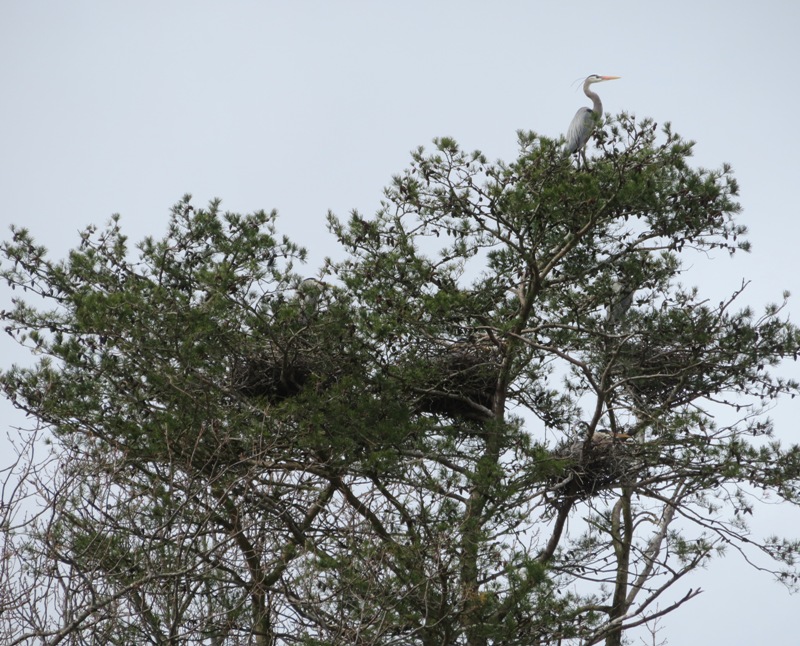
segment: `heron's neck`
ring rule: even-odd
[[[599,96],[595,93],[589,89],[589,85],[585,83],[584,87],[584,91],[585,95],[591,99],[593,103],[593,111],[598,117],[602,117],[603,113],[602,103]]]

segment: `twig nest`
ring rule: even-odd
[[[330,383],[340,371],[340,367],[330,350],[330,343],[321,332],[326,324],[330,302],[330,287],[324,282],[309,277],[299,284],[293,297],[286,301],[281,301],[281,308],[272,313],[274,323],[267,331],[261,348],[235,360],[232,373],[234,389],[248,397],[263,397],[274,402],[296,396],[314,380]]]
[[[425,373],[421,384],[415,385],[413,389],[417,397],[416,408],[420,411],[460,419],[485,422],[491,419],[502,357],[499,346],[486,336],[472,340],[456,342],[433,347],[424,369]]]
[[[668,345],[658,345],[644,341],[624,343],[618,350],[615,372],[619,378],[624,379],[631,394],[637,398],[642,398],[647,401],[656,402],[679,400],[688,393],[704,391],[707,387],[708,364],[702,357],[694,356],[685,348]]]
[[[294,348],[282,348],[276,344],[271,344],[260,353],[242,360],[234,370],[234,387],[242,394],[249,397],[264,397],[271,401],[279,401],[298,395],[309,382],[320,359],[312,351]]]
[[[581,497],[589,497],[604,489],[629,482],[636,477],[643,467],[643,462],[639,457],[641,445],[631,439],[629,435],[621,434],[613,435],[608,432],[597,430],[588,444],[583,436],[562,443],[553,450],[552,455],[563,465],[563,471],[553,483],[553,490],[563,494]]]

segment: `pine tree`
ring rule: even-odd
[[[38,357],[33,367],[11,367],[2,374],[2,389],[52,443],[51,461],[39,469],[24,445],[7,483],[20,481],[4,508],[5,554],[0,622],[10,643],[175,643],[501,645],[622,643],[624,632],[676,609],[699,593],[684,578],[730,546],[757,549],[772,557],[778,578],[793,587],[799,543],[791,538],[751,536],[744,516],[754,513],[753,494],[773,495],[797,505],[800,449],[775,442],[766,410],[780,394],[796,395],[799,384],[775,375],[775,366],[800,352],[800,332],[774,304],[757,313],[738,304],[744,286],[718,305],[679,282],[688,263],[747,250],[731,168],[711,171],[690,166],[691,144],[665,128],[621,114],[596,133],[598,155],[578,169],[562,156],[558,141],[520,132],[520,155],[511,163],[493,163],[445,138],[413,153],[410,167],[392,180],[379,213],[328,219],[346,259],[326,262],[313,280],[299,273],[306,252],[277,232],[276,213],[224,214],[218,202],[196,209],[188,195],[175,206],[164,239],[146,238],[132,251],[115,216],[104,230],[88,229],[65,261],[52,261],[23,228],[4,246],[4,279],[23,294],[3,316],[9,333]],[[30,494],[44,511],[20,520]]]

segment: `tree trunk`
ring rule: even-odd
[[[615,587],[609,619],[613,621],[622,618],[628,610],[627,594],[633,524],[631,514],[631,492],[629,488],[624,488],[620,498],[615,505],[612,512],[612,540],[617,562],[617,567]],[[618,622],[606,639],[606,646],[622,646],[622,623]]]

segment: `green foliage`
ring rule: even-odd
[[[444,138],[413,152],[409,168],[394,178],[375,217],[327,218],[347,258],[324,266],[323,280],[302,280],[296,269],[306,252],[276,232],[276,213],[243,215],[193,207],[188,196],[173,208],[166,235],[130,248],[115,216],[104,230],[88,229],[65,261],[52,262],[24,228],[3,245],[3,278],[23,294],[3,316],[9,333],[39,358],[34,365],[9,367],[0,378],[5,395],[51,433],[55,466],[43,494],[52,520],[31,519],[16,539],[28,556],[19,586],[55,591],[51,615],[0,609],[25,639],[67,632],[80,644],[102,635],[103,643],[489,644],[618,643],[622,632],[647,620],[654,600],[729,544],[755,546],[776,563],[775,574],[791,586],[799,544],[792,538],[750,538],[744,517],[753,513],[752,491],[797,504],[800,448],[764,442],[773,429],[763,410],[799,385],[770,371],[800,351],[800,332],[771,304],[760,317],[738,303],[745,286],[716,307],[678,282],[686,264],[713,252],[747,250],[731,168],[708,170],[690,166],[691,145],[667,128],[621,115],[597,131],[598,156],[577,170],[551,139],[519,132],[520,154],[515,161],[492,163]],[[666,602],[668,612],[692,597],[691,593]]]

